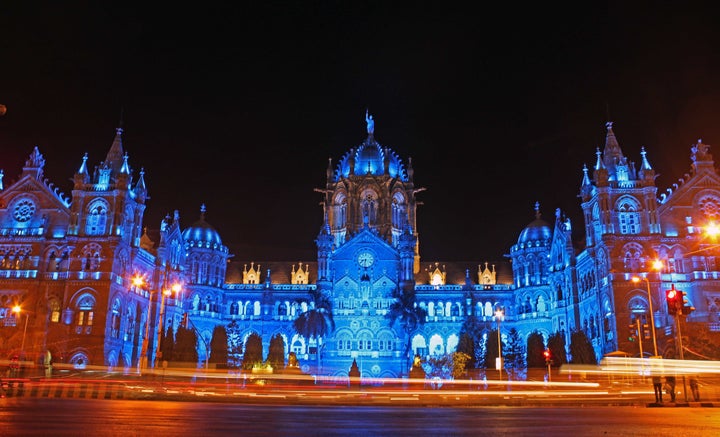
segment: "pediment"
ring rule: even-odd
[[[53,209],[66,210],[69,214],[70,199],[65,198],[63,193],[50,182],[45,181],[44,183],[34,178],[29,175],[25,175],[0,193],[1,207],[5,208],[14,198],[20,195],[30,195],[36,198],[39,202],[40,209]]]
[[[357,252],[364,248],[370,248],[374,253],[377,259],[386,260],[397,260],[399,257],[397,250],[391,246],[383,239],[378,236],[370,229],[366,228],[354,236],[336,250],[333,255],[334,261],[349,260],[353,260]]]

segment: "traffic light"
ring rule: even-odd
[[[666,290],[666,299],[668,311],[670,315],[682,314],[682,298],[682,292],[676,290],[673,283],[671,290]]]
[[[550,365],[551,363],[551,353],[549,349],[545,349],[543,353],[545,359],[546,365]]]
[[[636,340],[637,336],[637,327],[635,323],[633,323],[628,325],[628,341],[634,342]]]
[[[681,298],[682,306],[682,314],[684,315],[688,315],[695,310],[695,307],[690,304],[689,300],[686,296],[688,294],[684,292],[680,292],[682,296]]]
[[[188,327],[189,322],[188,317],[188,313],[184,313],[182,319],[181,325],[182,327],[187,329]]]
[[[643,335],[645,339],[650,339],[651,337],[651,333],[649,327],[650,326],[646,323],[642,325],[643,331]]]

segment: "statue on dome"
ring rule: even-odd
[[[367,124],[367,130],[368,134],[373,134],[374,132],[374,121],[372,115],[371,116],[366,108],[366,115],[365,119]]]

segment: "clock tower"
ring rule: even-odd
[[[414,276],[419,270],[418,236],[416,230],[416,193],[424,189],[415,189],[410,159],[406,164],[391,149],[382,146],[374,139],[374,121],[370,115],[366,114],[368,136],[357,148],[353,148],[343,156],[335,168],[329,161],[325,188],[315,190],[323,194],[324,223],[316,241],[318,248],[318,290],[328,296],[333,304],[333,312],[336,328],[325,346],[322,360],[326,367],[336,369],[348,369],[355,359],[360,366],[364,377],[399,376],[402,372],[403,334],[389,324],[386,314],[398,291],[414,287]]]

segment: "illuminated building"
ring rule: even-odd
[[[405,345],[423,357],[451,352],[457,347],[461,324],[470,315],[477,316],[489,333],[495,326],[495,310],[503,311],[502,335],[514,327],[524,341],[533,330],[547,336],[584,329],[599,356],[619,349],[633,351],[621,332],[637,317],[646,322],[649,308],[645,287],[629,282],[631,274],[650,272],[649,263],[657,257],[667,262],[662,274],[649,273],[648,282],[653,291],[656,327],[672,326],[659,292],[674,283],[696,309],[689,317],[717,328],[720,300],[714,246],[707,245],[701,228],[720,214],[720,180],[707,146],[699,142],[692,147],[692,170],[658,199],[654,171],[643,149],[639,169],[624,156],[609,123],[604,151],[597,150],[593,170],[584,169],[580,189],[586,248],[573,248],[571,223],[558,209],[552,224],[544,220],[536,203],[534,220],[522,230],[506,261],[445,262],[421,260],[415,198],[423,189],[415,186],[413,165],[376,141],[372,117],[368,117],[367,139],[327,166],[325,186],[317,190],[322,196],[324,217],[318,217],[317,260],[297,262],[233,261],[218,232],[206,221],[204,205],[196,222],[184,228],[177,212],[163,220],[158,231],[146,231],[143,221],[147,193],[142,170],[135,177],[122,146],[122,132],[119,128],[106,158],[91,172],[85,155],[75,176],[71,201],[43,178],[44,159],[36,147],[16,182],[0,188],[0,331],[6,353],[20,351],[18,321],[10,309],[17,303],[30,312],[25,350],[35,357],[49,349],[57,361],[138,368],[144,349],[150,353],[148,362],[153,363],[156,340],[159,292],[179,280],[183,290],[167,298],[164,326],[176,329],[185,313],[200,334],[199,363],[203,364],[214,326],[235,324],[242,340],[253,332],[261,335],[266,354],[272,335],[282,335],[288,352],[295,351],[306,370],[315,373],[319,354],[322,374],[345,376],[354,360],[364,376],[377,377],[407,375]],[[297,335],[292,320],[312,306],[313,290],[330,298],[336,329],[320,342]],[[390,326],[386,316],[397,292],[414,291],[417,305],[426,311],[425,321],[406,333],[401,325]],[[661,353],[673,354],[669,334],[660,337]],[[144,277],[143,287],[132,283],[135,275]]]

